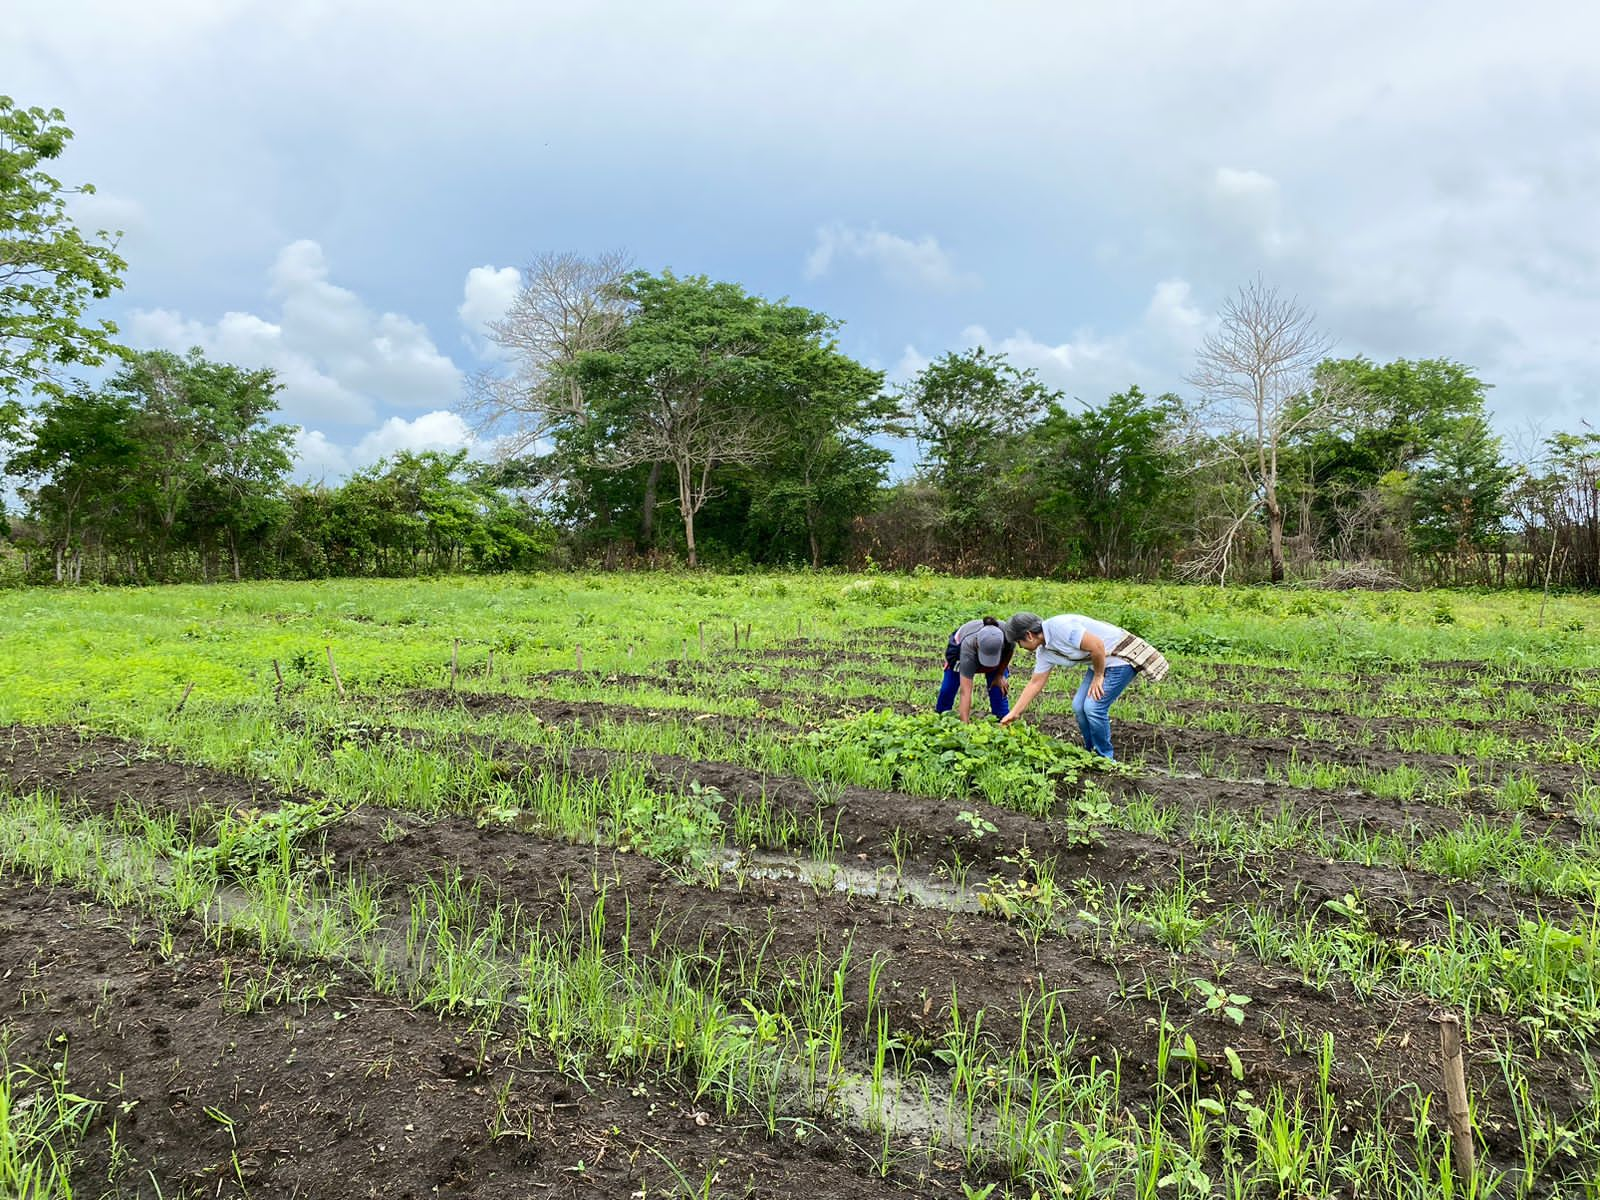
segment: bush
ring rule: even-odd
[[[1003,727],[990,720],[962,723],[952,714],[923,713],[904,715],[882,710],[849,719],[832,722],[807,737],[835,774],[867,784],[938,795],[962,795],[976,791],[994,803],[1045,816],[1054,806],[1059,787],[1076,782],[1084,771],[1117,770],[1115,765],[1076,745],[1064,743],[1027,724]]]

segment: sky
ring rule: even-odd
[[[53,173],[98,189],[73,205],[81,224],[121,230],[127,286],[101,308],[132,346],[188,350],[279,372],[281,419],[298,427],[299,475],[334,480],[397,449],[484,449],[461,412],[465,377],[497,364],[484,330],[516,291],[519,267],[543,251],[627,252],[639,267],[727,279],[838,317],[842,349],[900,381],[940,354],[977,345],[1004,352],[1080,403],[1132,386],[1186,394],[1196,351],[1226,297],[1257,275],[1310,310],[1340,356],[1455,358],[1486,380],[1497,425],[1513,445],[1600,417],[1600,4],[1284,0],[957,3],[944,0],[592,0],[588,3],[251,0],[10,0],[0,27],[0,89],[22,104],[62,108],[77,136]]]

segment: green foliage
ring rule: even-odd
[[[1173,394],[1149,399],[1135,386],[1099,404],[1072,413],[1053,402],[1045,419],[1029,437],[1028,446],[1037,457],[1032,469],[1042,512],[1059,522],[1058,536],[1071,546],[1069,561],[1104,576],[1157,566],[1162,556],[1174,547],[1177,533],[1175,518],[1187,481],[1174,439],[1180,404]]]
[[[38,1200],[71,1200],[74,1162],[78,1145],[104,1103],[73,1093],[67,1080],[67,1039],[64,1034],[55,1037],[49,1052],[57,1059],[46,1072],[24,1064],[13,1064],[4,1036],[0,1034],[0,1195]]]
[[[1115,769],[1113,765],[1080,747],[1064,743],[1026,724],[1003,728],[993,721],[960,722],[953,715],[926,713],[904,715],[882,710],[829,724],[807,736],[808,743],[835,760],[851,764],[868,764],[884,785],[954,795],[976,791],[996,803],[1043,815],[1055,808],[1058,789],[1076,783],[1085,772]]]
[[[1413,545],[1419,553],[1463,561],[1472,553],[1497,548],[1503,540],[1507,487],[1514,473],[1502,460],[1500,443],[1483,416],[1470,416],[1451,423],[1430,450],[1429,455],[1410,482],[1409,495],[1415,507],[1412,534]]]
[[[11,97],[0,95],[0,398],[28,390],[45,395],[59,393],[61,368],[99,363],[115,349],[111,339],[117,330],[111,322],[88,323],[83,320],[87,307],[120,287],[125,263],[114,251],[119,235],[100,231],[86,238],[66,211],[67,195],[93,193],[89,184],[69,189],[40,166],[60,156],[72,136],[61,110],[18,107]]]
[[[812,560],[820,563],[823,533],[866,503],[887,459],[863,440],[882,378],[837,352],[831,339],[836,323],[818,312],[748,294],[736,284],[636,271],[620,285],[628,313],[613,346],[578,353],[571,369],[590,406],[583,419],[568,423],[558,434],[565,460],[616,473],[648,466],[670,473],[690,566],[699,561],[695,519],[724,482],[717,468],[779,468],[749,478],[762,515],[786,530],[803,530]]]
[[[188,853],[192,859],[210,864],[217,876],[247,881],[275,870],[286,870],[306,864],[296,862],[307,843],[317,834],[337,821],[346,811],[342,805],[324,799],[313,801],[286,800],[272,810],[242,809],[226,815],[219,824],[215,843],[192,847]]]

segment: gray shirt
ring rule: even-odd
[[[958,644],[959,654],[957,668],[959,675],[965,678],[971,678],[978,674],[1000,669],[1000,666],[985,668],[979,663],[978,652],[978,638],[971,636],[985,627],[984,619],[974,619],[965,623],[954,632],[953,639]],[[1005,634],[1003,625],[998,627],[1005,641],[1005,649],[1010,649],[1012,644]],[[1002,650],[1001,667],[1006,663],[1005,650]]]

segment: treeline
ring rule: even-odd
[[[467,462],[467,454],[404,454],[352,475],[336,487],[291,482],[293,427],[271,423],[278,387],[271,372],[209,362],[196,351],[187,356],[154,351],[128,355],[125,365],[100,388],[78,383],[39,398],[11,439],[16,446],[3,465],[25,502],[22,512],[7,521],[16,575],[27,580],[138,582],[494,570],[537,565],[556,540],[548,519],[492,481],[489,468]]]
[[[1486,386],[1463,365],[1444,360],[1316,359],[1291,394],[1234,407],[1129,389],[1095,404],[1070,403],[1035,375],[982,348],[942,356],[897,389],[838,350],[826,316],[701,278],[604,271],[583,260],[551,259],[496,332],[526,352],[529,313],[563,312],[565,321],[515,373],[476,381],[475,411],[505,453],[492,465],[442,453],[399,454],[332,486],[292,481],[294,428],[277,423],[273,373],[158,351],[125,353],[123,367],[97,388],[79,382],[38,397],[12,431],[4,469],[23,506],[8,519],[12,578],[65,583],[284,578],[503,570],[555,563],[931,567],[952,572],[1236,581],[1322,574],[1336,564],[1369,564],[1417,582],[1600,586],[1600,435],[1590,431],[1548,438],[1536,463],[1510,463],[1490,428]],[[909,479],[888,482],[894,438],[913,439],[921,455]]]
[[[1279,580],[1356,562],[1417,581],[1600,586],[1600,435],[1589,429],[1553,435],[1524,462],[1511,462],[1490,427],[1484,383],[1455,361],[1335,359],[1308,314],[1259,279],[1228,300],[1200,351],[1184,397],[1128,390],[1083,405],[982,347],[943,356],[897,388],[838,349],[835,319],[719,281],[633,270],[620,256],[545,255],[527,267],[513,305],[491,329],[508,369],[476,378],[466,403],[495,462],[471,463],[465,454],[400,454],[328,487],[292,480],[294,429],[276,422],[278,384],[271,371],[119,346],[111,322],[90,320],[88,310],[122,284],[116,234],[78,230],[63,185],[44,169],[71,140],[62,114],[0,99],[0,503],[0,581],[88,583],[493,571],[554,562],[928,566],[953,572]],[[892,448],[914,442],[920,454],[908,477],[891,483]],[[110,362],[115,373],[91,386],[73,372]]]

